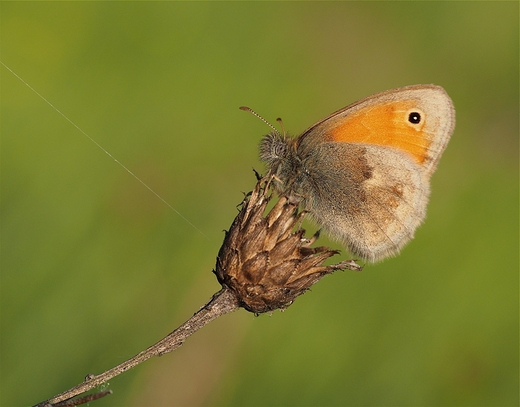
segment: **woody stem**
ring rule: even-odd
[[[72,388],[32,407],[48,407],[83,393],[93,388],[102,384],[154,356],[160,356],[179,348],[187,338],[213,320],[223,315],[236,310],[239,306],[235,296],[228,288],[223,288],[213,296],[210,301],[205,305],[190,318],[176,329],[158,342],[122,363],[98,375],[88,375],[83,382]]]

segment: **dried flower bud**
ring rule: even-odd
[[[309,247],[317,239],[317,234],[311,239],[305,239],[303,228],[293,232],[295,225],[300,221],[306,212],[298,211],[298,205],[289,201],[286,197],[281,197],[268,214],[264,217],[266,207],[271,197],[268,193],[270,180],[264,179],[259,180],[253,192],[244,199],[241,209],[226,235],[222,246],[218,254],[215,273],[220,284],[229,289],[235,294],[240,305],[247,310],[256,314],[286,308],[293,302],[296,297],[302,294],[325,275],[338,270],[362,270],[361,266],[357,265],[353,260],[327,266],[322,262],[339,252],[325,247]]]

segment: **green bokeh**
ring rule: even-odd
[[[254,187],[253,167],[264,170],[257,159],[257,142],[269,128],[237,107],[248,105],[272,122],[281,115],[288,130],[296,134],[333,111],[371,93],[420,82],[444,85],[457,109],[457,128],[432,181],[433,192],[427,220],[399,257],[368,267],[361,273],[346,272],[327,277],[285,312],[256,318],[242,310],[212,323],[172,354],[151,361],[111,381],[115,394],[91,405],[106,406],[518,406],[518,236],[519,2],[256,2],[252,3],[88,2],[5,2],[1,2],[1,61],[175,208],[169,208],[7,69],[1,65],[1,406],[32,405],[78,383],[88,373],[100,373],[150,345],[190,316],[219,288],[211,272],[218,249],[244,192]]]

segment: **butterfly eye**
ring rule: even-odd
[[[420,113],[416,111],[412,111],[414,112],[410,112],[408,116],[408,121],[412,124],[418,124],[420,123],[422,118]]]
[[[273,149],[272,151],[274,156],[278,157],[282,157],[286,156],[287,144],[284,142],[276,142],[278,143],[273,143]]]
[[[272,132],[265,136],[264,136],[260,144],[260,159],[265,162],[270,166],[276,165],[279,161],[284,159],[287,157],[288,143],[288,139],[284,136],[278,133]]]

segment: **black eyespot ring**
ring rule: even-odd
[[[421,114],[418,112],[415,111],[410,113],[409,112],[408,121],[413,124],[417,124],[421,122]]]

